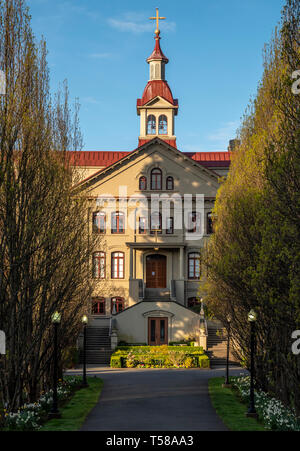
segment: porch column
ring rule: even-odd
[[[136,257],[137,252],[135,248],[134,253],[134,279],[136,279],[136,275],[137,271],[136,265],[137,261],[136,262],[137,258],[137,255]]]
[[[179,276],[180,280],[183,280],[184,278],[184,248],[182,247],[180,247],[180,251],[179,266],[180,271]]]
[[[133,249],[134,248],[130,247],[130,280],[134,279],[133,278]]]

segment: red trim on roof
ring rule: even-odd
[[[170,88],[167,82],[163,80],[150,80],[147,84],[144,90],[142,98],[137,100],[137,106],[139,107],[144,105],[158,96],[162,97],[174,106],[178,106],[178,100],[174,99]]]
[[[168,59],[163,53],[160,47],[160,37],[157,36],[153,39],[155,39],[155,47],[151,55],[147,60],[148,63],[153,60],[159,60],[163,61],[167,64],[169,60]]]
[[[163,140],[163,141],[177,149],[176,139],[171,140],[169,139],[165,139],[162,137],[159,138]],[[139,139],[139,147],[140,147],[146,143],[151,141],[154,138],[149,138],[151,139]]]

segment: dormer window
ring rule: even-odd
[[[145,176],[141,176],[143,177],[140,177],[139,182],[139,189],[142,190],[146,190],[147,188],[147,178]]]
[[[150,135],[155,135],[156,133],[156,119],[154,115],[149,115],[147,119],[147,134]]]
[[[159,135],[167,135],[168,133],[168,121],[166,116],[165,115],[161,115],[159,118],[159,128],[158,126],[159,131]]]
[[[161,190],[162,188],[162,173],[160,169],[156,168],[151,171],[151,190]]]

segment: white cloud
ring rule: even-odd
[[[91,104],[95,105],[99,105],[101,102],[95,98],[91,96],[87,96],[89,97],[84,97],[82,100],[83,103]]]
[[[109,58],[113,56],[111,53],[93,53],[89,55],[89,58],[96,59],[104,59]]]
[[[155,21],[150,21],[147,15],[142,13],[132,12],[128,12],[123,15],[120,19],[110,18],[107,21],[111,27],[116,29],[121,32],[129,32],[137,34],[141,33],[154,31],[156,25]],[[160,29],[167,32],[170,31],[175,31],[176,27],[176,22],[160,21]]]
[[[210,141],[212,141],[218,144],[220,143],[224,143],[224,142],[228,143],[230,139],[234,139],[236,136],[236,131],[240,124],[240,121],[232,121],[224,123],[220,128],[219,128],[214,132],[208,135],[207,138]]]

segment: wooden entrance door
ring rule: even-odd
[[[154,345],[158,346],[161,345],[168,344],[168,318],[149,318],[148,321],[148,344],[150,345]]]
[[[146,288],[166,288],[166,257],[162,255],[157,254],[153,255],[147,256],[146,261]]]

